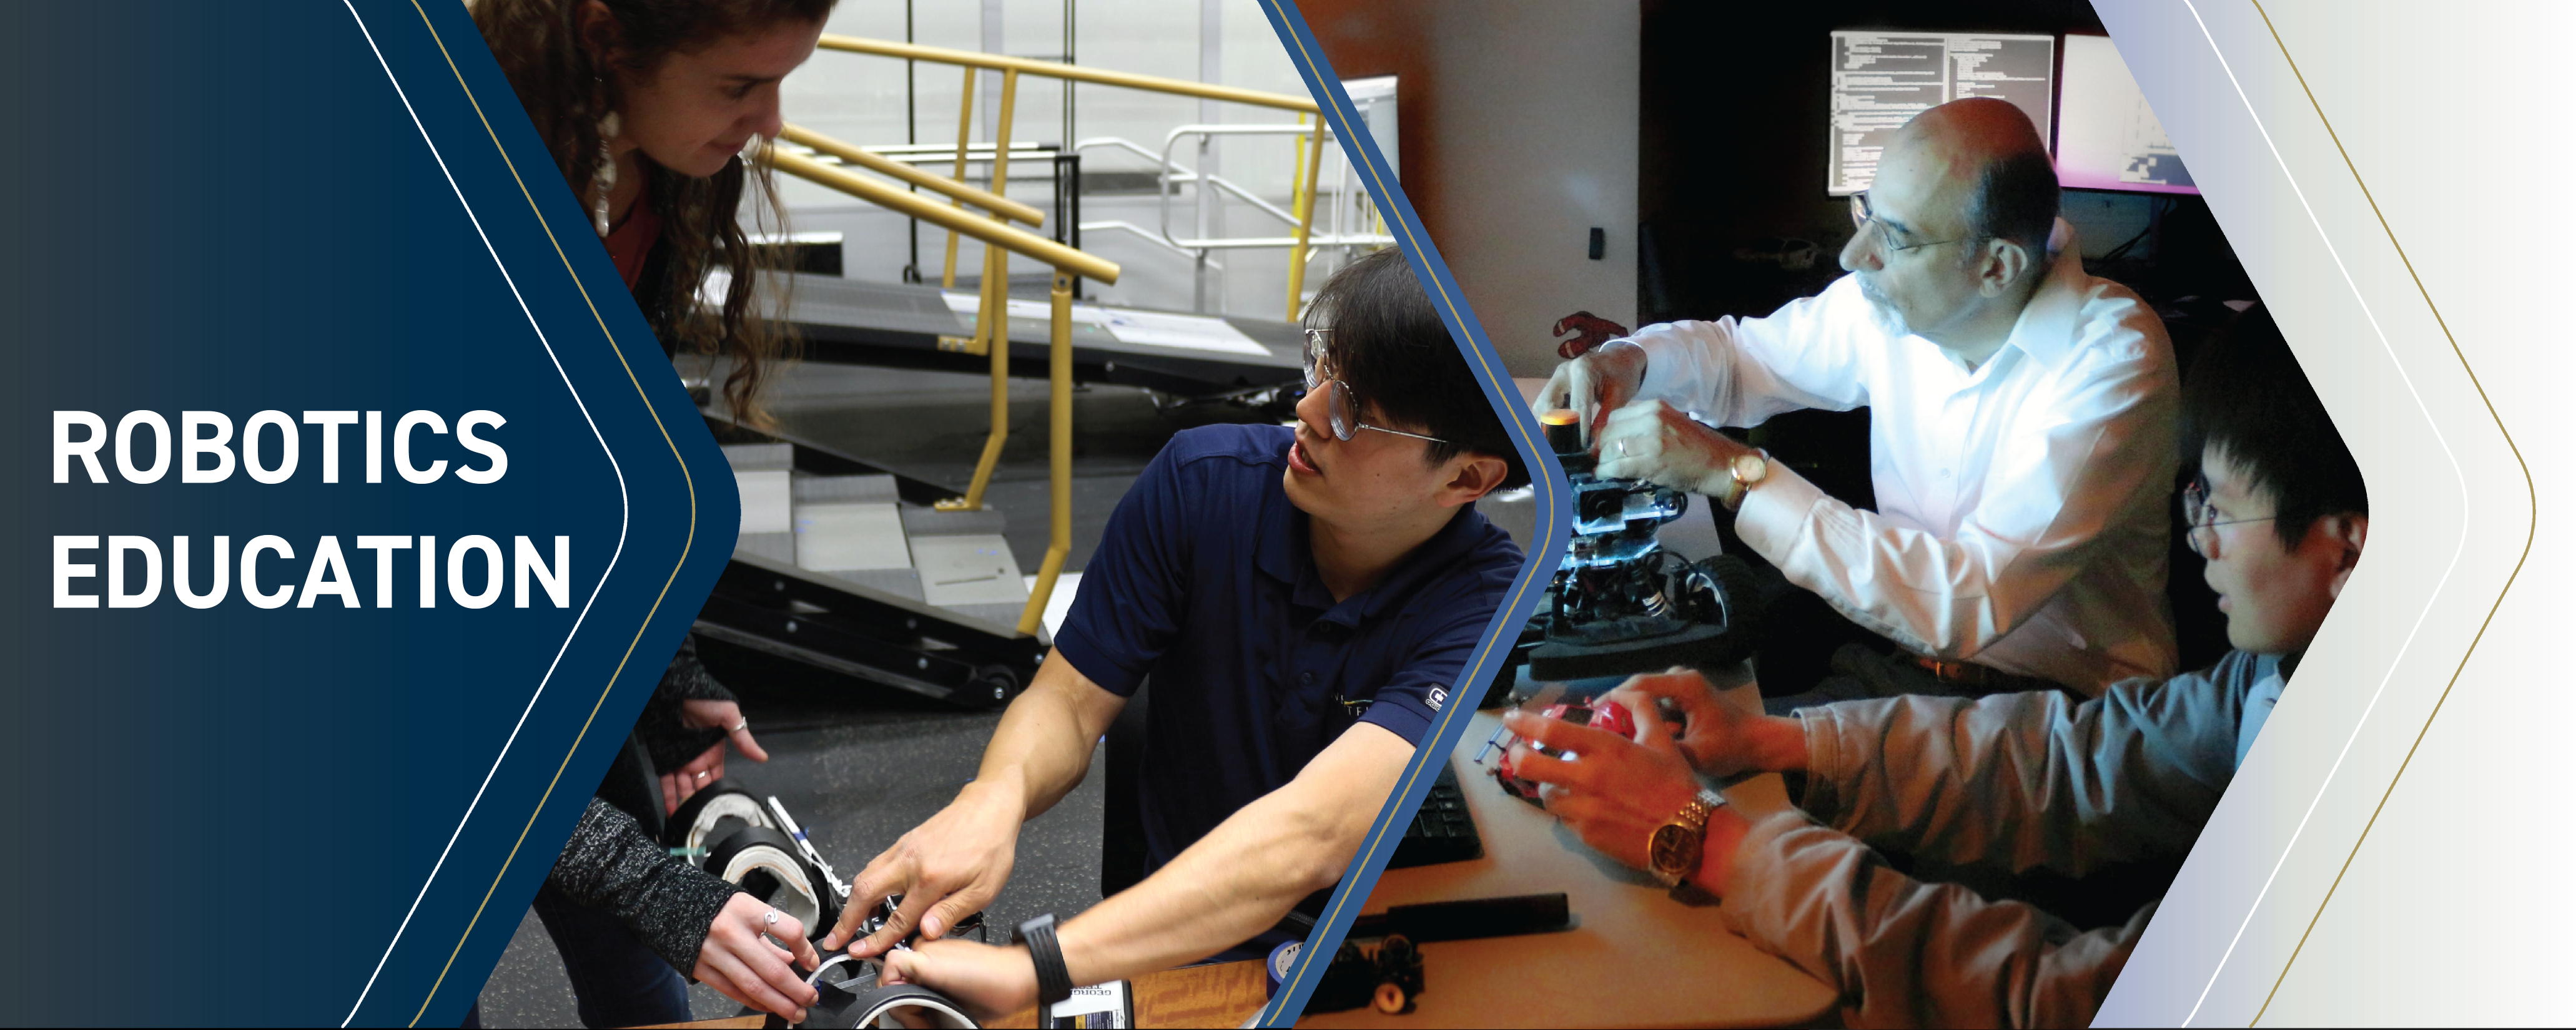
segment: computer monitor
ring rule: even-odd
[[[2065,38],[2056,157],[2061,186],[2069,188],[2198,194],[2196,186],[2110,38],[2104,36],[2070,35]]]
[[[1828,194],[1841,197],[1867,189],[1888,136],[1919,112],[1955,99],[1985,95],[2009,101],[2028,114],[2043,140],[2051,138],[2056,36],[1856,30],[1832,32],[1832,131],[1828,164]]]

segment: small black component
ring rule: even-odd
[[[1393,1014],[1406,1014],[1415,1010],[1415,1000],[1423,993],[1425,984],[1424,963],[1421,951],[1405,936],[1398,934],[1387,937],[1377,948],[1374,959],[1378,974],[1379,987],[1374,999],[1380,1010]],[[1394,988],[1391,996],[1387,988]]]
[[[1567,895],[1562,892],[1394,906],[1382,913],[1356,918],[1347,936],[1356,939],[1405,937],[1413,943],[1465,940],[1559,931],[1570,928],[1571,918]]]
[[[1310,1013],[1345,1011],[1371,1005],[1379,981],[1376,962],[1359,946],[1345,941],[1330,962],[1309,998],[1306,1011]]]

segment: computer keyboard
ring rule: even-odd
[[[1388,868],[1406,868],[1481,858],[1484,849],[1468,810],[1455,766],[1445,763],[1388,863]]]

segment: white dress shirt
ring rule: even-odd
[[[1650,325],[1632,337],[1649,355],[1642,392],[1717,424],[1750,427],[1786,410],[1871,408],[1871,462],[1878,512],[1855,510],[1777,463],[1742,505],[1735,527],[1748,545],[1848,617],[1919,654],[2052,680],[2093,695],[2125,677],[2173,675],[2178,661],[2165,591],[2179,379],[2160,318],[2129,289],[2085,273],[2071,240],[2052,264],[2004,346],[1974,371],[1927,339],[1890,333],[1851,275],[1766,317]]]

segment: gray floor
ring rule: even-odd
[[[807,827],[820,852],[845,876],[853,874],[885,847],[945,805],[973,772],[998,713],[962,713],[900,696],[837,696],[822,683],[790,682],[769,694],[747,691],[747,714],[771,759],[765,766],[732,760],[728,774],[758,791],[773,793]],[[995,927],[1007,927],[1046,911],[1068,916],[1099,901],[1100,771],[1096,763],[1091,777],[1053,810],[1024,827],[1011,882],[986,912]],[[522,923],[481,994],[483,1023],[495,1027],[565,1027],[578,1025],[571,990],[551,942],[532,913]],[[698,1019],[732,1015],[741,1007],[702,986],[692,987],[692,1009]],[[710,666],[738,681],[754,678],[741,666],[725,668],[721,656],[709,655]]]

